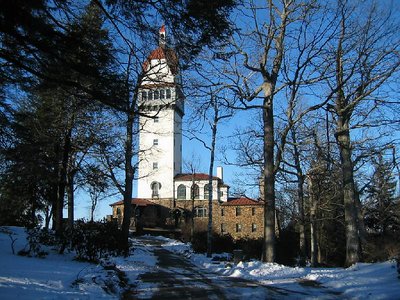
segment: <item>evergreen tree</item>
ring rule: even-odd
[[[37,209],[43,209],[46,213],[46,226],[51,213],[53,217],[53,226],[58,231],[62,230],[63,211],[65,194],[68,182],[73,184],[73,177],[77,170],[76,158],[82,153],[86,153],[91,145],[96,142],[94,129],[98,129],[98,125],[92,126],[101,109],[92,93],[83,91],[81,87],[91,88],[96,87],[101,91],[100,84],[110,88],[120,82],[115,75],[115,66],[111,43],[106,30],[102,28],[103,22],[97,6],[89,5],[80,18],[66,27],[65,39],[63,41],[64,47],[57,49],[64,58],[58,59],[52,55],[43,54],[41,61],[43,62],[42,77],[26,90],[28,99],[16,110],[13,125],[13,134],[16,140],[13,145],[6,153],[7,159],[11,163],[3,180],[3,185],[14,192],[2,194],[3,201],[8,202],[15,197],[22,205],[16,214],[23,215],[26,207],[30,207],[32,219]],[[32,185],[32,191],[28,193],[22,187]],[[73,185],[68,194],[70,199],[73,199]],[[64,82],[75,82],[75,86],[61,84]],[[38,195],[43,188],[47,191]],[[85,65],[85,71],[79,71]],[[20,176],[23,169],[25,176]],[[37,204],[46,203],[45,207]]]
[[[380,235],[385,236],[390,233],[398,232],[400,229],[400,222],[398,211],[396,211],[396,200],[395,196],[396,186],[396,181],[393,175],[393,167],[390,162],[385,161],[382,154],[379,154],[373,162],[374,170],[371,181],[371,183],[367,191],[368,195],[365,218],[366,225],[371,231]]]

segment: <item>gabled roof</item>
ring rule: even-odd
[[[158,205],[146,199],[142,198],[132,198],[131,203],[133,205],[144,207],[147,206],[156,205]],[[110,206],[123,205],[124,203],[124,201],[123,200],[110,204]]]
[[[173,178],[177,181],[192,181],[192,180],[196,181],[205,180],[209,180],[209,175],[204,173],[198,173],[190,174],[192,173],[189,173],[185,174],[178,174]],[[221,179],[213,175],[212,179],[215,180],[219,180]]]
[[[238,198],[228,198],[228,201],[220,204],[223,206],[245,206],[249,205],[254,206],[262,206],[263,204],[263,202],[252,199],[245,196],[242,196]]]

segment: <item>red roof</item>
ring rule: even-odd
[[[178,68],[178,58],[176,52],[172,49],[164,47],[159,47],[152,51],[143,65],[144,70],[147,71],[147,69],[148,65],[151,60],[157,60],[166,59],[167,63],[173,74],[177,74]]]
[[[230,198],[229,197],[228,202],[223,203],[220,205],[227,206],[236,206],[255,205],[263,205],[263,202],[259,201],[246,197],[243,196],[239,198]]]
[[[134,198],[131,200],[131,204],[133,205],[145,207],[144,206],[156,205],[156,204],[146,199],[140,198]],[[123,205],[124,203],[124,201],[123,200],[110,204],[110,206]]]
[[[209,175],[204,173],[195,173],[193,174],[190,173],[186,174],[178,174],[175,176],[175,180],[180,181],[189,181],[196,180],[194,181],[205,180],[209,180]],[[214,180],[219,180],[219,178],[214,176],[211,178]],[[194,179],[193,177],[194,175]]]

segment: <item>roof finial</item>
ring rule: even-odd
[[[159,46],[161,47],[165,47],[166,43],[166,36],[165,25],[162,25],[159,31]]]

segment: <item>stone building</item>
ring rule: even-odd
[[[208,208],[209,178],[208,174],[199,173],[187,174],[182,174],[182,119],[184,115],[184,99],[181,90],[181,80],[179,72],[177,55],[174,50],[168,47],[166,32],[164,25],[159,32],[159,47],[152,51],[143,65],[144,71],[144,76],[139,86],[138,101],[141,112],[139,119],[140,130],[139,134],[138,197],[132,200],[133,212],[131,225],[136,228],[142,227],[178,228],[185,230],[192,225],[192,214],[195,231],[206,230],[208,221]],[[212,177],[212,204],[213,230],[220,234],[231,234],[234,238],[247,237],[257,238],[263,235],[263,204],[247,197],[229,198],[229,186],[223,183],[223,167],[217,167],[217,175]],[[121,222],[123,217],[123,201],[111,204],[113,211],[113,218]]]

